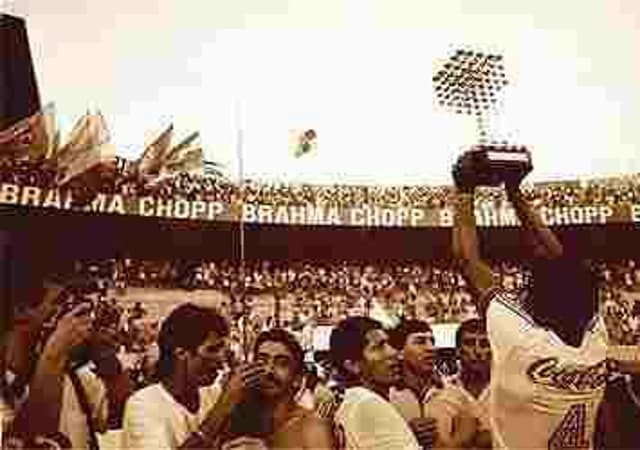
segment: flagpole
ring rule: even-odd
[[[238,162],[238,182],[241,198],[241,207],[243,206],[244,197],[244,170],[243,147],[242,111],[240,101],[236,101],[236,147]],[[245,253],[244,219],[241,208],[239,220],[240,255],[241,264],[244,265]]]
[[[247,361],[249,341],[248,340],[247,329],[249,317],[246,299],[246,276],[244,272],[245,264],[245,237],[244,216],[243,212],[244,208],[244,168],[243,145],[243,133],[242,118],[243,118],[241,101],[236,99],[235,109],[236,117],[236,148],[238,164],[238,183],[240,198],[240,210],[238,223],[239,231],[239,241],[240,273],[242,274],[240,282],[241,290],[241,298],[243,322],[242,325],[242,348],[243,358]]]

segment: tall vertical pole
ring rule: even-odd
[[[237,180],[240,199],[239,203],[240,211],[238,224],[239,238],[239,266],[238,270],[241,276],[240,284],[241,290],[242,318],[242,348],[243,358],[247,361],[249,346],[247,331],[249,319],[248,308],[246,296],[245,252],[245,237],[244,216],[243,212],[244,204],[244,164],[243,147],[244,143],[243,128],[243,116],[242,101],[237,98],[235,103],[236,125],[236,148],[238,164],[238,178]]]
[[[244,267],[245,253],[244,215],[243,215],[242,210],[244,199],[244,168],[243,145],[244,136],[243,133],[243,126],[242,122],[243,118],[243,114],[241,101],[236,100],[236,147],[238,163],[238,183],[241,200],[241,209],[239,217],[239,222],[240,260],[243,268]]]

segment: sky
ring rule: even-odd
[[[175,123],[176,139],[200,129],[207,159],[223,163],[231,177],[239,176],[242,158],[242,177],[320,183],[449,184],[450,166],[458,155],[479,139],[473,119],[438,108],[433,99],[432,75],[459,46],[503,54],[510,84],[503,94],[501,107],[493,119],[493,135],[531,148],[535,168],[530,181],[569,179],[640,172],[640,82],[640,2],[633,0],[445,0],[197,0],[181,1],[159,0],[13,0],[8,8],[26,19],[42,102],[55,101],[63,133],[89,108],[101,110],[110,127],[112,139],[121,155],[136,158],[146,143],[170,123]],[[288,147],[289,129],[316,129],[319,143],[316,152],[296,160]]]

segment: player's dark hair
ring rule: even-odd
[[[532,273],[533,277],[531,289],[532,296],[529,307],[535,321],[540,325],[551,328],[562,340],[570,345],[579,346],[586,327],[591,320],[597,309],[597,283],[596,278],[588,264],[577,257],[565,256],[552,260],[537,260],[532,267]]]
[[[366,334],[373,330],[384,329],[381,323],[371,318],[360,316],[354,316],[342,320],[332,331],[330,338],[330,357],[332,362],[341,376],[348,380],[354,378],[344,367],[345,361],[358,361],[362,359],[364,349],[366,345]]]
[[[486,333],[486,326],[485,322],[479,319],[475,318],[471,318],[463,321],[456,331],[456,337],[455,335],[456,344],[456,348],[460,349],[462,346],[462,342],[464,333]]]
[[[403,349],[409,336],[414,333],[433,333],[431,326],[425,321],[412,319],[408,320],[403,320],[390,332],[390,344],[396,349],[400,351]]]
[[[290,333],[284,329],[274,328],[260,333],[256,340],[253,351],[255,356],[263,342],[275,342],[280,343],[286,347],[293,356],[294,370],[295,375],[302,375],[304,368],[304,352],[298,340]]]
[[[229,334],[229,327],[226,321],[215,309],[196,305],[190,303],[186,303],[175,308],[163,322],[158,337],[158,343],[160,355],[157,367],[157,374],[160,379],[165,378],[173,374],[174,353],[177,348],[181,348],[187,351],[193,351],[203,344],[211,332],[222,338]]]

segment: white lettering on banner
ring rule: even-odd
[[[206,203],[202,201],[195,201],[191,202],[191,211],[189,217],[189,218],[193,220],[196,219],[200,219],[205,211],[206,211]]]
[[[106,213],[111,214],[116,213],[125,215],[126,213],[123,200],[121,195],[115,195],[109,198],[106,194],[100,193],[96,197],[92,202],[84,207],[83,210],[87,212],[98,213]]]
[[[453,210],[450,208],[444,208],[440,210],[439,217],[439,225],[442,227],[452,227],[454,224],[454,219]]]
[[[71,209],[73,201],[73,198],[72,191],[67,191],[65,199],[65,202],[63,206],[63,209],[67,210]]]
[[[613,214],[613,209],[608,206],[574,206],[570,207],[562,207],[550,208],[544,207],[540,208],[541,217],[544,223],[549,226],[562,225],[590,224],[595,223],[606,224],[608,220]]]
[[[106,211],[106,207],[107,197],[105,194],[100,193],[96,197],[91,203],[84,208],[85,211],[97,213],[102,213]]]
[[[120,214],[136,214],[141,216],[214,221],[224,214],[231,220],[238,220],[240,213],[246,223],[274,223],[290,225],[340,225],[387,227],[416,227],[420,226],[451,227],[454,221],[454,209],[387,208],[370,205],[348,208],[325,205],[278,206],[244,203],[240,209],[222,202],[190,201],[183,199],[162,199],[151,197],[130,197],[100,193],[82,211],[97,213]],[[0,204],[62,209],[71,210],[73,200],[72,191],[61,191],[57,189],[44,189],[33,186],[24,186],[8,183],[0,183]],[[576,206],[540,207],[538,211],[544,223],[550,226],[609,223],[614,214],[614,208],[610,206]],[[490,205],[478,204],[474,210],[477,226],[489,227],[518,226],[519,222],[516,212],[511,206],[496,208]],[[619,219],[640,223],[640,204],[627,206],[630,210],[627,216]],[[427,217],[434,219],[425,224]]]
[[[257,222],[256,213],[256,206],[252,204],[243,204],[242,207],[242,221],[245,222],[252,223]]]
[[[54,207],[60,209],[71,209],[72,197],[69,191],[66,196],[64,204],[61,204],[61,198],[60,193],[57,189],[47,190],[43,190],[37,187],[31,186],[22,187],[14,184],[6,183],[0,184],[0,204],[11,204],[24,206],[43,207]]]
[[[475,220],[477,225],[483,227],[490,227],[517,226],[519,222],[517,215],[514,209],[510,207],[500,208],[494,208],[489,206],[485,206],[474,209]],[[451,208],[444,208],[439,210],[439,226],[444,227],[452,227],[454,224],[454,210]]]
[[[488,226],[493,227],[502,225],[499,221],[499,216],[498,211],[496,208],[485,206],[486,207],[476,208],[475,213],[476,221],[479,226]]]
[[[46,195],[42,204],[42,208],[49,208],[53,207],[54,208],[61,209],[62,207],[61,203],[60,192],[56,189],[48,191]]]
[[[591,206],[587,206],[584,208],[584,212],[586,223],[594,223],[595,219],[599,214],[598,213],[598,209],[595,207]]]
[[[21,201],[20,204],[24,206],[33,206],[38,207],[40,202],[40,198],[41,190],[36,187],[32,187],[24,187],[22,191]]]
[[[411,226],[415,227],[416,226],[422,221],[424,220],[426,215],[424,210],[420,209],[412,208],[411,210],[410,217],[411,215],[410,222]]]
[[[208,205],[208,216],[207,216],[209,220],[214,220],[216,217],[224,212],[224,207],[222,203],[220,202],[209,202]]]
[[[110,214],[117,213],[122,215],[126,214],[124,206],[123,197],[119,194],[115,194],[111,200],[110,207],[109,205],[108,212]]]
[[[275,207],[268,205],[242,204],[242,210],[243,220],[252,223],[267,223],[288,224],[293,225],[297,224],[322,225],[341,225],[342,221],[337,207],[326,208],[323,206],[277,206]]]
[[[600,223],[605,224],[603,223],[607,223],[607,218],[612,216],[613,214],[613,210],[611,207],[607,206],[601,206],[600,208],[599,206],[600,214]]]
[[[277,207],[275,212],[275,216],[273,220],[275,223],[282,224],[289,224],[290,222],[288,212],[286,208],[284,207]]]
[[[337,207],[331,207],[333,208],[329,208],[328,212],[327,219],[330,225],[335,225],[337,226],[342,225],[342,221],[341,216]]]
[[[499,211],[499,222],[504,226],[518,226],[520,223],[514,208],[506,207],[508,208],[501,208]]]
[[[185,219],[189,217],[190,213],[190,203],[183,199],[179,199],[174,202],[173,218]]]
[[[139,215],[146,217],[153,216],[154,212],[153,211],[153,204],[154,200],[150,197],[143,197],[139,199],[138,206]]]
[[[149,217],[153,216],[157,217],[199,220],[213,220],[224,211],[224,207],[222,203],[218,202],[190,201],[182,199],[165,201],[161,199],[155,199],[151,197],[143,197],[138,200],[138,214],[145,217]]]
[[[19,199],[19,194],[20,190],[19,186],[12,184],[2,184],[2,188],[0,190],[0,203],[7,204],[17,204]]]
[[[543,223],[544,224],[548,226],[552,225],[551,220],[550,214],[550,210],[546,207],[542,207],[540,208],[539,208],[538,212]]]
[[[410,223],[414,227],[420,220],[424,218],[424,212],[418,209],[400,208],[383,208],[367,205],[360,208],[351,208],[349,212],[350,225],[359,226],[371,226],[402,227],[406,226]]]
[[[173,203],[170,199],[165,202],[161,199],[156,200],[156,211],[155,215],[159,217],[168,217],[170,218],[172,214],[172,209]]]

